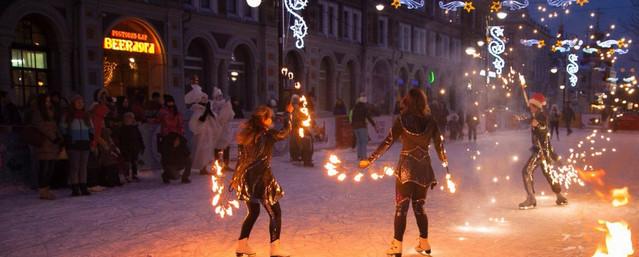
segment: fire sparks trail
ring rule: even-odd
[[[305,115],[306,119],[302,121],[301,126],[303,126],[298,129],[298,134],[302,139],[305,135],[304,131],[305,129],[303,128],[309,128],[311,125],[311,116],[308,107],[307,108],[308,103],[306,97],[307,96],[302,96],[301,95],[300,100],[301,105],[300,112]]]
[[[600,246],[592,257],[626,257],[632,255],[634,252],[632,244],[631,233],[627,223],[623,222],[611,222],[601,220],[598,222],[606,227],[599,230],[606,232],[606,240],[605,247]]]
[[[211,190],[213,194],[213,197],[211,201],[211,206],[214,208],[215,214],[222,218],[233,215],[233,209],[239,209],[239,202],[236,200],[230,200],[232,197],[231,192],[225,188],[225,177],[222,171],[222,167],[217,160],[211,169],[214,169],[214,173],[211,177],[212,187],[211,185]]]

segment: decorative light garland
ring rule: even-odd
[[[113,62],[109,61],[105,56],[104,61],[104,80],[103,82],[105,87],[108,87],[112,81],[114,72],[118,65],[118,63],[117,62]]]
[[[475,9],[472,2],[470,1],[465,1],[467,2],[461,1],[454,1],[447,3],[442,2],[444,1],[439,1],[439,7],[447,11],[457,11],[458,8],[462,8],[468,12],[470,13],[471,11]]]
[[[504,29],[499,26],[489,26],[489,34],[492,39],[488,46],[488,51],[495,59],[493,62],[497,75],[502,75],[502,70],[505,65],[505,61],[500,55],[505,52],[505,44],[502,38],[504,35]]]
[[[538,48],[541,48],[545,46],[545,40],[530,39],[524,40],[526,39],[522,39],[521,41],[520,39],[521,44],[530,47],[536,45],[537,45]]]
[[[305,21],[301,15],[297,13],[302,11],[308,4],[308,0],[283,0],[285,6],[288,13],[293,16],[295,20],[293,25],[289,27],[292,32],[293,30],[293,35],[296,39],[296,47],[300,49],[304,47],[304,38],[308,33],[308,27]]]
[[[578,80],[578,76],[577,78],[576,74],[579,70],[579,65],[577,64],[578,58],[579,57],[575,54],[572,54],[568,55],[568,62],[569,62],[566,68],[567,73],[570,75],[569,81],[570,81],[572,87],[576,87]]]
[[[501,4],[504,7],[508,7],[511,11],[515,11],[523,9],[528,7],[529,5],[529,1],[527,0],[520,1],[510,0],[504,0],[506,1],[502,1]]]
[[[419,9],[423,7],[424,5],[424,0],[400,0],[400,5],[402,4],[407,6],[408,9]]]
[[[620,45],[618,40],[613,40],[599,41],[599,39],[596,43],[599,47],[604,48],[611,48],[616,45]]]
[[[579,50],[583,44],[583,41],[578,39],[574,39],[572,40],[561,40],[556,42],[556,43],[551,50],[554,52],[558,51],[564,53],[570,51],[573,47],[575,50]]]

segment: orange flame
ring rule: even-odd
[[[602,179],[606,174],[605,170],[601,169],[596,170],[586,171],[579,169],[578,168],[578,172],[579,176],[583,181],[591,183],[595,183],[601,186],[605,185],[604,184],[603,179]]]
[[[599,246],[593,257],[626,257],[632,255],[634,252],[632,244],[631,234],[631,230],[629,229],[628,224],[622,221],[620,222],[611,222],[599,220],[599,224],[605,225],[605,228],[601,228],[602,231],[606,232],[606,241],[605,246]]]
[[[612,203],[613,207],[618,207],[623,206],[628,204],[629,202],[630,195],[628,191],[628,187],[623,187],[625,188],[613,189],[611,191],[612,199]]]
[[[456,191],[456,185],[452,180],[452,176],[450,174],[446,174],[446,186],[450,193],[455,193]]]

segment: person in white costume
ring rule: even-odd
[[[230,144],[233,139],[233,135],[231,133],[230,124],[230,120],[235,114],[232,105],[230,101],[224,98],[222,91],[218,87],[214,87],[213,92],[213,99],[212,104],[213,112],[219,117],[225,117],[230,116],[229,120],[221,120],[220,122],[222,129],[221,135],[217,139],[215,144],[216,146],[215,151],[217,160],[222,160],[223,165],[225,170],[233,170],[229,168],[230,156]]]

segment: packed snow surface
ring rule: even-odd
[[[450,170],[457,183],[457,193],[451,194],[437,188],[429,192],[426,206],[430,227],[430,238],[434,256],[558,256],[592,256],[598,245],[604,243],[604,233],[597,230],[598,220],[627,221],[634,233],[633,238],[634,249],[638,252],[639,212],[637,201],[631,197],[630,204],[616,208],[611,206],[610,189],[628,186],[631,194],[639,196],[639,134],[626,132],[611,133],[611,141],[598,143],[596,147],[605,147],[609,150],[589,163],[605,170],[604,185],[587,184],[583,187],[576,186],[567,191],[570,204],[564,207],[555,206],[554,197],[540,170],[536,170],[537,209],[523,211],[517,209],[517,204],[525,199],[520,170],[529,156],[530,134],[525,130],[482,135],[476,144],[463,141],[447,141],[446,146],[450,161]],[[0,196],[0,256],[197,256],[226,257],[233,256],[241,222],[246,212],[244,205],[233,217],[218,219],[210,206],[210,178],[193,174],[193,183],[164,185],[159,178],[159,171],[142,171],[142,182],[108,190],[85,197],[70,198],[67,190],[55,190],[60,199],[53,201],[38,200],[35,192],[22,190],[2,190]],[[314,157],[316,168],[306,168],[290,163],[287,156],[275,157],[273,164],[274,173],[286,192],[281,202],[283,213],[282,243],[296,256],[309,257],[382,257],[392,237],[394,204],[394,181],[388,178],[378,181],[366,179],[359,183],[349,180],[341,182],[327,176],[322,167],[329,154],[335,154],[355,168],[355,153],[349,149],[317,152]],[[259,256],[269,256],[268,217],[263,210],[250,238],[250,243]],[[567,138],[562,130],[561,141],[552,140],[557,152],[564,156],[590,133],[584,129]],[[411,210],[404,242],[404,256],[417,256],[413,249],[418,233]],[[400,145],[396,145],[372,168],[381,170],[384,164],[391,165],[397,160]],[[441,186],[445,173],[438,160],[431,154]],[[369,145],[369,153],[377,146]]]

